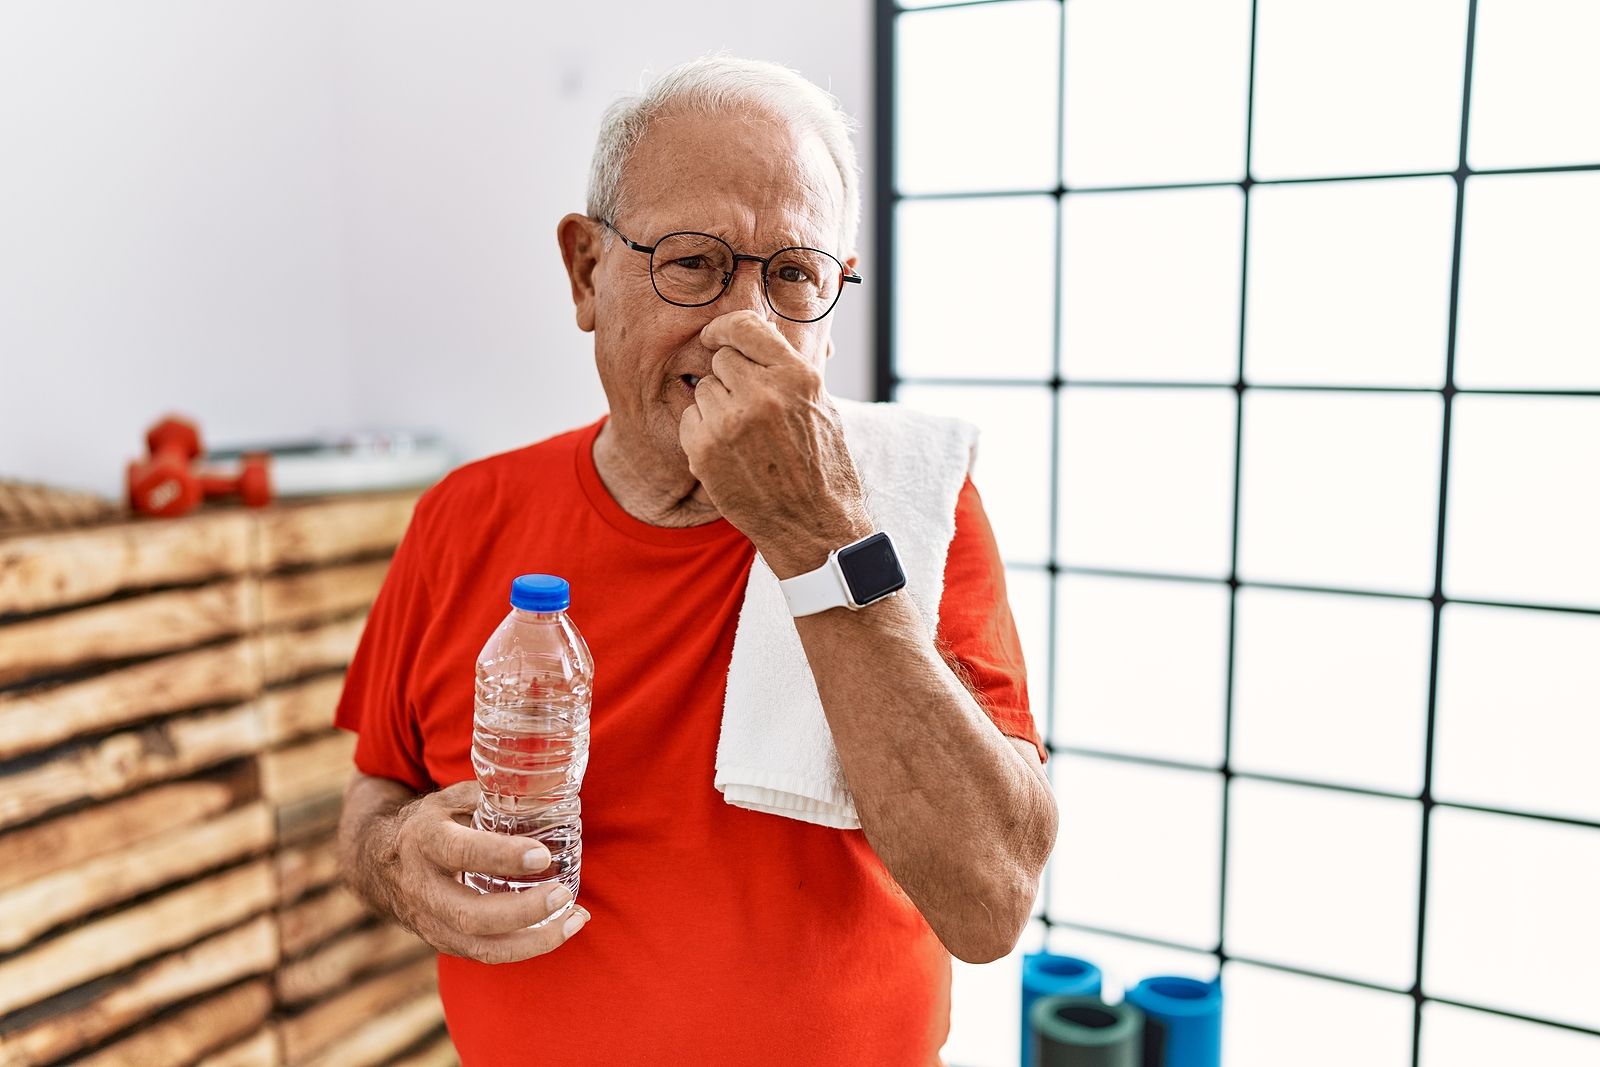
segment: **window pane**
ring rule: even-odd
[[[1434,753],[1433,795],[1436,799],[1600,821],[1600,616],[1448,604],[1442,618],[1439,690]]]
[[[1474,1064],[1511,1064],[1582,1065],[1600,1063],[1600,1037],[1565,1030],[1444,1004],[1427,1003],[1423,1005],[1420,1058],[1421,1067],[1461,1067]]]
[[[1466,183],[1455,383],[1462,388],[1600,389],[1600,318],[1594,312],[1600,277],[1600,173],[1477,176]],[[1599,113],[1590,125],[1600,130]]]
[[[1069,565],[1227,577],[1231,553],[1233,460],[1236,431],[1235,394],[1226,389],[1068,388],[1061,394],[1061,473],[1058,556]]]
[[[1424,986],[1428,995],[1594,1028],[1600,1027],[1600,996],[1596,996],[1595,959],[1600,956],[1600,908],[1595,908],[1596,888],[1600,886],[1600,831],[1535,820],[1437,808],[1432,817]]]
[[[1446,594],[1454,598],[1600,607],[1600,493],[1595,490],[1600,464],[1600,399],[1457,396],[1453,421],[1446,551]]]
[[[1004,560],[1044,563],[1048,560],[1050,528],[1051,391],[1045,386],[943,386],[904,384],[897,388],[896,399],[921,410],[957,417],[978,425],[981,430],[972,475],[987,512]]]
[[[1230,952],[1275,963],[1400,987],[1408,987],[1414,978],[1421,808],[1419,803],[1234,778],[1232,785],[1228,838],[1227,947]]]
[[[1246,379],[1253,383],[1382,385],[1437,387],[1443,385],[1455,208],[1455,184],[1447,177],[1259,186],[1252,193],[1246,339]]]
[[[1252,172],[1257,179],[1452,170],[1458,160],[1467,13],[1467,0],[1347,0],[1338,4],[1313,4],[1298,0],[1258,0]]]
[[[1057,185],[1060,4],[1051,0],[1020,0],[1014,3],[983,5],[901,15],[896,19],[896,181],[900,191],[914,193],[971,190],[1050,189]]]
[[[1053,736],[1060,744],[1220,767],[1222,753],[1227,637],[1228,589],[1220,583],[1142,581],[1067,574],[1058,584],[1057,691]]]
[[[1247,85],[1249,69],[1250,3],[1246,0],[1075,0],[1066,6],[1066,56],[1064,162],[1069,187],[1236,180],[1244,176]]]
[[[1600,162],[1600,64],[1595,63],[1595,47],[1600,38],[1600,6],[1589,0],[1479,0],[1477,7],[1469,159],[1475,169]]]
[[[1046,380],[1053,374],[1053,335],[1056,208],[1054,198],[1048,196],[900,202],[896,220],[895,373],[902,377],[972,377]]]
[[[1027,686],[1032,717],[1043,738],[1048,741],[1050,687],[1049,660],[1049,593],[1050,575],[1046,570],[1008,567],[1006,571],[1007,597],[1021,642],[1027,674]]]
[[[1411,1067],[1413,1003],[1408,997],[1273,970],[1230,961],[1224,968],[1224,1045],[1228,1067],[1333,1067]]]
[[[1240,525],[1240,570],[1248,580],[1428,594],[1433,586],[1442,403],[1435,395],[1292,394],[1254,391],[1246,394]]]
[[[1062,247],[1062,365],[1068,378],[1120,381],[1146,380],[1233,382],[1238,362],[1238,309],[1242,247],[1243,195],[1233,188],[1154,192],[1070,195],[1064,199]]]
[[[1217,937],[1221,775],[1177,770],[1064,755],[1052,759],[1055,788],[1062,812],[1051,883],[1051,917],[1197,946],[1211,945]]]
[[[1238,770],[1405,793],[1419,793],[1422,783],[1432,624],[1432,607],[1425,601],[1288,592],[1245,587],[1238,593],[1232,765]]]
[[[1020,1046],[1022,958],[1026,951],[1020,942],[1007,956],[987,964],[977,965],[951,958],[951,1012],[950,1031],[941,1055],[945,1062],[963,1067],[1015,1067]]]

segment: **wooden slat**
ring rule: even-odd
[[[436,966],[433,959],[418,959],[397,970],[364,981],[294,1016],[280,1021],[279,1030],[285,1063],[291,1066],[302,1062],[359,1028],[366,1021],[423,993],[436,991]]]
[[[0,1067],[38,1067],[55,1062],[190,997],[250,976],[268,973],[278,962],[276,923],[270,915],[263,915],[242,925],[211,936],[186,949],[135,970],[112,989],[83,1005],[63,1010],[29,1026],[0,1035]]]
[[[269,628],[305,623],[364,610],[375,600],[389,565],[387,559],[372,562],[356,563],[269,577],[261,581],[261,624]]]
[[[0,1015],[29,1004],[189,942],[257,914],[276,898],[270,860],[263,859],[166,893],[152,900],[69,931],[0,963]]]
[[[368,1022],[358,1030],[314,1058],[305,1062],[305,1067],[376,1067],[438,1028],[444,1019],[442,1006],[436,994],[422,995]]]
[[[100,732],[172,712],[247,699],[261,690],[260,650],[248,639],[199,650],[177,653],[73,683],[12,693],[0,693],[0,759],[6,759],[88,734]]]
[[[275,745],[332,729],[334,711],[343,688],[343,675],[324,676],[269,691],[261,697],[262,718],[268,740]]]
[[[184,827],[119,852],[59,870],[0,895],[0,951],[15,950],[57,925],[132,898],[140,894],[226,864],[271,846],[276,828],[270,807],[258,802],[227,813],[211,821]]]
[[[359,975],[392,964],[432,954],[433,950],[413,934],[397,925],[384,923],[360,929],[342,936],[307,957],[281,965],[275,976],[278,999],[282,1005],[300,1005],[331,993]]]
[[[414,1052],[392,1061],[389,1067],[459,1067],[460,1061],[453,1043],[448,1034],[444,1033]]]
[[[256,586],[252,580],[232,579],[201,587],[152,593],[63,613],[20,621],[6,626],[0,646],[0,685],[72,670],[87,665],[172,651],[243,633],[257,623]]]
[[[279,918],[281,953],[285,958],[290,958],[369,918],[372,914],[364,903],[344,886],[336,886],[324,892],[308,898],[281,912]]]
[[[281,1067],[280,1050],[275,1028],[269,1023],[265,1028],[246,1038],[198,1061],[195,1067]],[[413,1067],[428,1067],[428,1065],[418,1064]],[[437,1067],[445,1067],[442,1061]]]
[[[252,564],[252,515],[242,511],[200,513],[177,520],[143,520],[77,531],[33,535],[0,539],[0,615],[39,611],[102,599],[124,590],[191,583],[218,576],[243,574]]]
[[[261,635],[262,658],[267,684],[280,683],[300,676],[347,665],[353,655],[366,622],[366,611],[354,615],[310,627],[270,630]]]
[[[124,1067],[135,1064],[158,1064],[176,1067],[193,1063],[206,1053],[220,1048],[262,1026],[272,1009],[271,991],[268,982],[257,980],[241,984],[159,1020],[114,1044],[78,1061],[77,1067]]]
[[[340,874],[336,840],[330,836],[281,850],[275,857],[275,864],[281,904],[288,905],[305,895],[334,882]]]
[[[325,734],[282,749],[264,753],[259,757],[262,796],[276,806],[294,804],[317,796],[341,793],[352,772],[356,736],[346,731],[331,731]]]
[[[289,566],[330,561],[392,549],[402,537],[420,492],[401,491],[369,496],[330,499],[304,505],[288,505],[260,514],[260,566],[265,572]]]
[[[287,845],[323,836],[336,830],[342,810],[342,792],[331,791],[279,807],[276,812],[279,843]]]
[[[192,825],[222,813],[255,789],[254,768],[240,768],[233,772],[177,782],[158,784],[133,795],[62,816],[28,828],[0,835],[0,891],[158,836],[176,828]]]
[[[135,731],[114,734],[102,740],[63,752],[43,763],[10,774],[6,789],[0,792],[0,828],[16,824],[82,798],[106,798],[150,782],[177,777],[263,748],[263,735],[257,706],[247,703],[234,708],[176,718]]]

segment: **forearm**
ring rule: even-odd
[[[379,875],[394,864],[397,816],[401,808],[417,799],[417,794],[403,784],[390,779],[366,775],[358,771],[353,773],[345,792],[338,831],[339,867],[346,884],[373,908],[392,917],[396,915],[389,880]]]
[[[1031,911],[1040,875],[1056,838],[1056,803],[1042,776],[1000,732],[941,657],[912,601],[897,594],[857,612],[835,609],[795,619],[864,833],[883,862],[954,956],[982,963],[1010,951]]]

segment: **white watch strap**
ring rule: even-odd
[[[779,584],[793,617],[801,617],[837,607],[849,607],[849,597],[842,572],[837,563],[835,555],[831,552],[826,563],[812,571],[781,580]]]

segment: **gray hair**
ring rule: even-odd
[[[860,215],[859,169],[850,134],[859,126],[841,107],[837,98],[793,70],[773,63],[738,58],[719,52],[686,62],[662,74],[642,92],[626,95],[613,102],[604,113],[591,165],[587,195],[587,213],[596,219],[614,220],[626,209],[623,170],[654,118],[673,108],[692,108],[708,114],[749,109],[771,112],[792,124],[797,131],[818,135],[839,171],[843,189],[843,217],[840,236],[846,258],[855,251]],[[604,229],[603,242],[609,247],[612,231]]]

